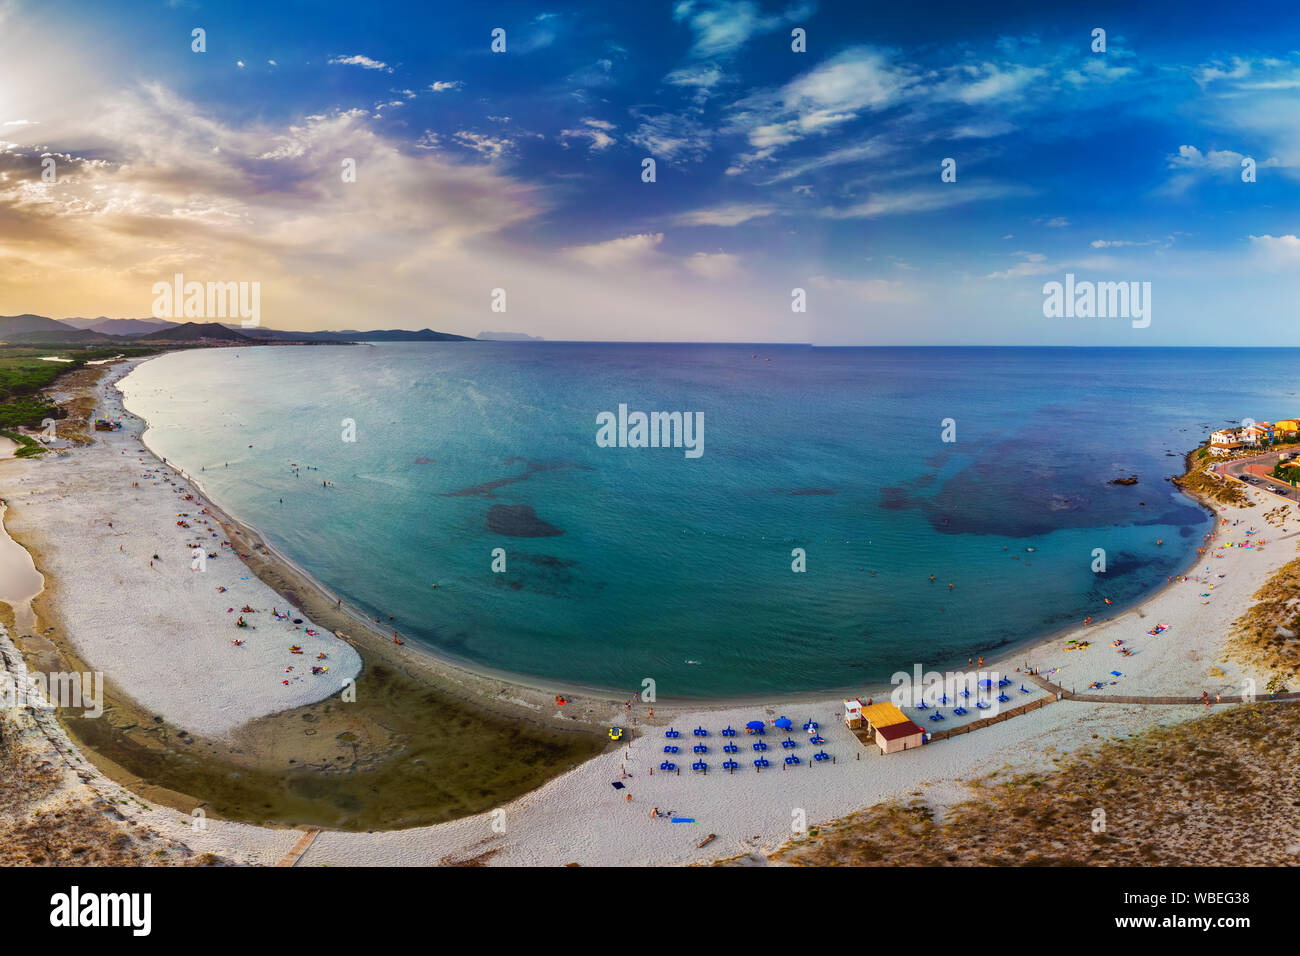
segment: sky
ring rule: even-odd
[[[259,282],[262,324],[282,329],[427,328],[469,335],[495,329],[570,340],[806,342],[822,345],[1300,346],[1300,11],[1293,4],[1089,3],[1085,5],[708,0],[655,3],[421,3],[0,0],[0,314],[148,317],[156,281]],[[1150,283],[1150,320],[1044,316],[1044,283],[1075,281]],[[942,181],[943,160],[955,160],[955,181]],[[51,157],[57,181],[41,178]]]

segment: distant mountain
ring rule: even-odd
[[[254,340],[219,323],[201,323],[187,322],[160,331],[131,336],[138,341],[149,341],[188,342],[204,340],[213,340],[254,343]]]
[[[113,335],[130,335],[145,334],[164,330],[170,328],[177,327],[178,323],[163,320],[141,319],[104,319],[89,327],[95,331]]]
[[[63,327],[58,329],[48,329],[8,334],[3,337],[6,342],[16,345],[58,345],[62,346],[121,343],[121,338],[90,330]]]
[[[514,332],[505,332],[483,331],[478,334],[477,339],[488,341],[544,341],[543,337]]]
[[[239,330],[242,334],[251,338],[276,341],[343,342],[448,341],[473,341],[467,337],[425,329],[416,331],[396,329],[388,330],[359,331],[355,330],[303,332],[277,330],[264,327],[245,328],[231,324],[227,328]]]
[[[177,325],[179,323],[155,319],[128,319],[101,317],[94,318],[75,317],[58,320],[65,325],[80,329],[86,329],[114,335],[130,335],[156,331]]]
[[[0,338],[8,339],[15,334],[38,331],[51,332],[59,331],[66,332],[72,330],[72,327],[50,318],[29,314],[14,316],[0,316]]]
[[[391,329],[297,332],[260,327],[246,328],[234,323],[181,323],[152,319],[116,319],[104,317],[90,318],[80,317],[58,320],[32,314],[0,317],[0,342],[19,344],[97,344],[114,342],[126,344],[132,341],[189,342],[203,340],[256,343],[283,342],[321,342],[326,343],[464,341],[474,341],[468,337],[426,329],[416,330]]]

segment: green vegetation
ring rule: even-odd
[[[20,446],[13,455],[19,458],[30,457],[43,453],[47,449],[34,439],[13,431],[0,429],[0,435],[13,441]]]
[[[40,395],[41,390],[49,387],[62,375],[81,369],[87,362],[111,358],[118,355],[135,356],[157,352],[156,348],[112,346],[70,349],[45,349],[17,346],[0,346],[0,429],[9,430],[20,427],[38,428],[45,419],[60,419],[66,414],[56,406],[43,400]],[[57,362],[42,360],[47,356],[70,360]],[[25,450],[28,455],[39,453]]]

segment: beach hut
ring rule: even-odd
[[[843,701],[845,724],[851,729],[861,728],[863,720],[862,713],[864,706],[860,699],[855,698]]]
[[[897,706],[890,702],[885,702],[862,708],[862,720],[871,734],[882,753],[892,753],[923,744],[923,730],[912,722]]]
[[[903,722],[876,728],[875,734],[877,743],[883,753],[887,754],[921,746],[924,739],[924,731],[908,719]]]

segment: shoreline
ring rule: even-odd
[[[379,623],[329,589],[325,584],[278,549],[261,529],[234,516],[229,509],[218,504],[199,479],[164,458],[148,444],[149,421],[140,414],[128,409],[123,399],[123,408],[144,426],[138,440],[158,465],[194,486],[201,495],[202,502],[224,525],[235,529],[257,549],[269,551],[274,563],[304,583],[327,603],[338,602],[353,624],[364,629],[367,640],[359,642],[375,653],[391,651],[392,639]],[[405,635],[407,654],[393,656],[429,672],[432,677],[503,683],[516,690],[616,705],[625,691],[494,668],[457,657]],[[720,710],[739,706],[800,705],[834,696],[888,696],[892,683],[879,682],[767,694],[684,696],[660,699],[663,709]],[[1073,622],[993,648],[984,655],[1007,659],[1030,653],[1075,633],[1083,625]],[[1103,618],[1095,618],[1092,627],[1117,621],[1155,599],[1198,565],[1201,554],[1192,554],[1174,580],[1159,584]],[[1182,487],[1178,493],[1200,506],[1211,519],[1210,539],[1218,533],[1214,502]],[[132,360],[133,369],[143,363],[173,353],[165,352]],[[958,669],[959,659],[928,665],[936,669]],[[250,564],[255,574],[261,576],[262,570]],[[357,644],[349,634],[343,638]]]
[[[363,656],[362,684],[380,668],[419,675],[419,684],[463,700],[467,708],[495,712],[567,735],[634,719],[638,731],[569,766],[552,762],[545,778],[497,805],[511,815],[510,835],[498,835],[486,810],[456,812],[444,822],[381,820],[371,827],[327,827],[305,853],[302,865],[483,863],[681,864],[765,853],[789,838],[789,806],[803,806],[810,822],[835,819],[881,802],[921,791],[940,809],[968,794],[966,781],[1014,767],[1049,768],[1056,755],[1091,746],[1097,735],[1123,736],[1205,714],[1205,708],[1190,705],[1142,706],[1114,702],[1053,704],[953,740],[937,741],[907,754],[883,757],[857,742],[839,720],[839,702],[824,691],[756,701],[658,701],[651,721],[640,703],[629,713],[622,702],[584,697],[558,709],[539,690],[450,665],[422,648],[398,648],[350,611],[339,624]],[[1228,693],[1237,677],[1209,663],[1227,664],[1227,627],[1248,608],[1262,582],[1295,551],[1285,540],[1263,550],[1225,547],[1224,513],[1249,516],[1249,511],[1211,505],[1189,494],[1214,515],[1208,555],[1197,555],[1189,570],[1221,548],[1227,580],[1209,611],[1197,602],[1191,582],[1168,582],[1112,617],[1085,628],[1074,626],[992,654],[988,667],[1012,675],[1027,656],[1042,671],[1063,658],[1069,674],[1050,678],[1062,686],[1098,673],[1104,640],[1120,634],[1136,652],[1121,668],[1131,675],[1115,693],[1190,693],[1202,686]],[[737,726],[754,717],[770,718],[784,711],[795,720],[819,719],[836,764],[798,771],[680,776],[654,772],[661,760],[662,734],[646,730],[675,724],[685,732],[698,722],[716,734],[722,720]],[[275,863],[297,834],[281,828],[213,818],[210,825],[220,840],[191,841],[177,825],[174,812],[149,824],[181,840],[246,862]],[[243,565],[276,594],[291,591],[309,617],[328,628],[327,614],[317,614],[313,601],[335,606],[326,589],[268,546],[266,555],[240,544],[251,556]],[[648,815],[649,804],[697,813],[719,837],[705,853],[696,848],[690,828],[671,828],[671,839]],[[328,701],[261,718],[243,726],[246,738],[277,738],[292,719],[330,709]],[[224,517],[242,541],[263,543],[263,537],[203,498],[214,519]],[[1144,619],[1176,622],[1166,637],[1143,637],[1131,626]],[[42,597],[57,606],[77,600],[55,576]],[[1059,642],[1070,636],[1095,643],[1083,654],[1062,654]],[[954,728],[958,720],[935,726],[908,706],[909,715],[928,730]],[[609,785],[620,777],[628,782],[629,805]],[[1115,656],[1106,655],[1104,669],[1117,666]],[[163,739],[161,747],[182,747],[175,739]],[[41,567],[40,546],[30,551]],[[1014,703],[1041,699],[1037,692]]]

